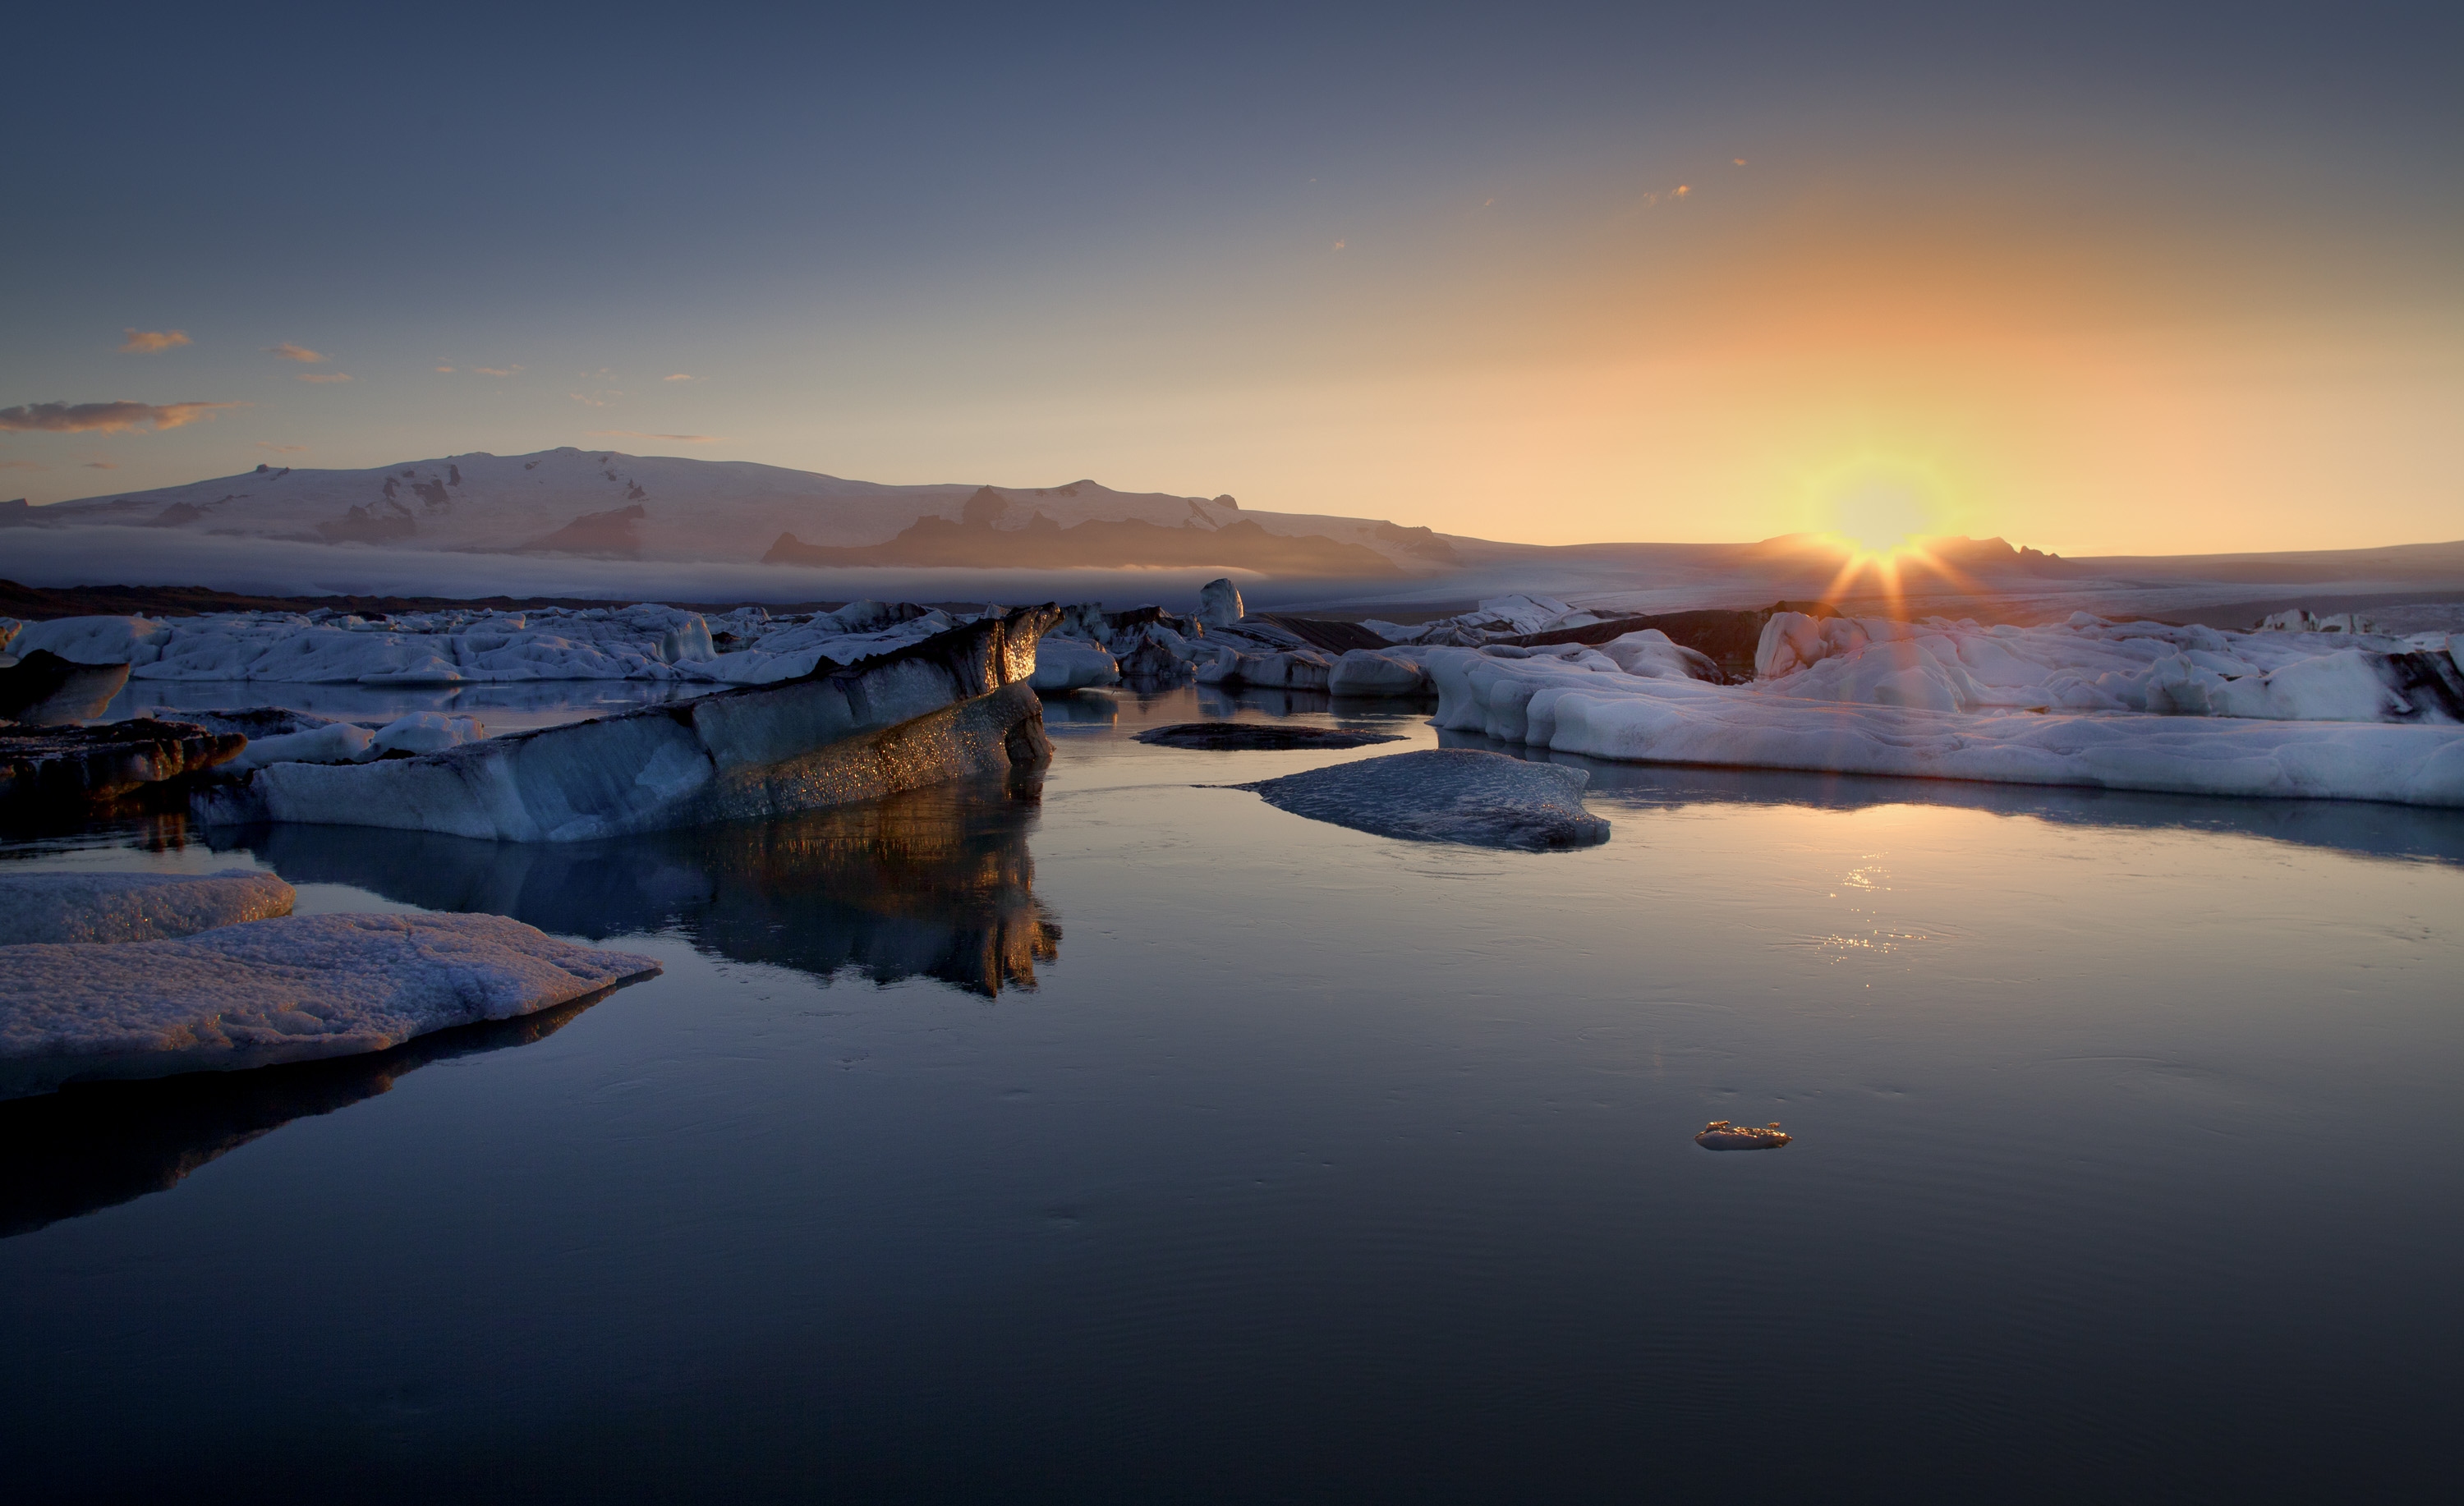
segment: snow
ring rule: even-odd
[[[1464,750],[1426,750],[1361,760],[1236,787],[1256,792],[1271,805],[1303,817],[1399,839],[1539,850],[1596,844],[1609,839],[1609,822],[1585,811],[1579,797],[1589,776],[1578,769]]]
[[[2045,713],[1983,704],[1970,711],[1888,702],[1814,699],[1786,692],[1805,677],[1741,688],[1629,675],[1595,650],[1515,650],[1496,645],[1485,649],[1439,648],[1425,659],[1441,692],[1436,725],[1566,753],[1627,762],[1685,763],[2246,796],[2352,798],[2464,807],[2464,727],[2373,722],[2327,722],[2121,713]],[[1890,675],[1922,673],[1893,668],[1874,681],[1877,693],[1891,693]]]
[[[156,1077],[201,1070],[227,1070],[386,1050],[428,1032],[525,1015],[661,971],[652,958],[564,943],[505,917],[489,915],[339,914],[283,917],[226,926],[183,938],[102,945],[44,943],[0,947],[0,1099],[45,1092],[75,1080]]]
[[[35,943],[118,943],[179,937],[223,926],[288,914],[296,898],[290,885],[273,874],[236,869],[207,876],[105,872],[50,871],[0,876],[0,947]]]

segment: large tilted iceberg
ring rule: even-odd
[[[35,944],[0,947],[0,1099],[48,1092],[68,1082],[236,1069],[385,1050],[431,1031],[527,1015],[660,971],[654,959],[562,942],[503,916],[360,914],[280,917],[218,928],[184,938],[104,945]]]
[[[271,820],[390,827],[514,841],[574,841],[727,819],[773,816],[873,797],[949,778],[1039,764],[1050,756],[1033,687],[1038,641],[1059,614],[1048,606],[985,617],[843,666],[827,661],[801,679],[711,693],[696,699],[370,763],[274,762],[199,795],[194,812],[209,825]]]
[[[1782,612],[1767,626],[1754,685],[1727,687],[1676,674],[1645,679],[1602,651],[1578,645],[1428,649],[1424,661],[1440,690],[1438,726],[1568,753],[1629,762],[1685,763],[2247,796],[2349,798],[2464,806],[2464,688],[2452,646],[2342,635],[2244,634],[2078,618],[2060,626],[2021,629],[1960,623],[1809,618]]]

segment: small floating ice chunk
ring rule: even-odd
[[[526,1015],[661,971],[655,959],[571,944],[497,915],[340,914],[283,917],[223,927],[182,939],[99,945],[33,944],[0,948],[0,1099],[48,1092],[73,1080],[158,1077],[201,1070],[229,1070],[385,1050],[430,1031]]]
[[[1367,759],[1240,786],[1290,813],[1393,838],[1537,850],[1561,849],[1596,844],[1609,839],[1610,823],[1585,810],[1579,796],[1589,777],[1582,770],[1468,750],[1428,750]]]
[[[0,876],[0,947],[37,943],[122,943],[180,937],[225,926],[289,914],[296,899],[292,887],[274,874],[235,868],[211,875],[56,871]]]
[[[1146,744],[1208,751],[1254,751],[1337,750],[1404,740],[1397,734],[1284,723],[1248,723],[1217,721],[1169,725],[1139,732],[1134,739]]]
[[[1776,1121],[1763,1126],[1739,1125],[1724,1120],[1711,1122],[1694,1137],[1698,1145],[1712,1150],[1740,1150],[1782,1147],[1791,1143],[1793,1137],[1780,1129]]]

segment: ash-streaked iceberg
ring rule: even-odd
[[[1426,750],[1360,760],[1235,787],[1257,793],[1269,803],[1296,815],[1389,837],[1532,850],[1568,849],[1607,841],[1610,823],[1584,809],[1580,795],[1589,777],[1583,770],[1468,750]]]
[[[229,925],[289,914],[296,899],[292,886],[272,873],[235,869],[210,875],[53,871],[0,875],[0,946],[40,943],[102,944],[176,938]]]
[[[873,797],[954,777],[1039,765],[1050,756],[1033,688],[1038,641],[1059,614],[1040,606],[987,617],[844,666],[826,661],[801,679],[729,690],[603,718],[469,743],[418,756],[357,764],[277,762],[199,795],[195,813],[210,825],[270,820],[389,827],[513,841],[575,841],[726,819],[773,816]]]
[[[218,928],[181,939],[98,945],[30,944],[0,948],[0,1099],[43,1093],[72,1082],[239,1069],[385,1050],[429,1032],[529,1014],[659,971],[655,959],[562,942],[503,916],[361,914],[289,916]]]

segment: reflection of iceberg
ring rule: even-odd
[[[148,1081],[77,1084],[50,1095],[0,1103],[0,1238],[168,1190],[203,1165],[297,1118],[324,1114],[387,1091],[398,1078],[429,1062],[528,1043],[554,1033],[605,995],[604,992],[532,1015],[435,1033],[385,1052],[235,1073],[196,1073]]]
[[[287,825],[215,834],[218,844],[240,840],[293,883],[344,883],[431,909],[504,913],[555,933],[601,938],[675,927],[705,950],[738,960],[786,967],[826,977],[850,967],[878,982],[924,975],[985,995],[1035,983],[1035,964],[1056,956],[1060,928],[1034,897],[1026,838],[1037,809],[1032,789],[996,778],[951,781],[885,798],[758,822],[734,822],[584,843],[533,844],[485,842],[432,834]]]

